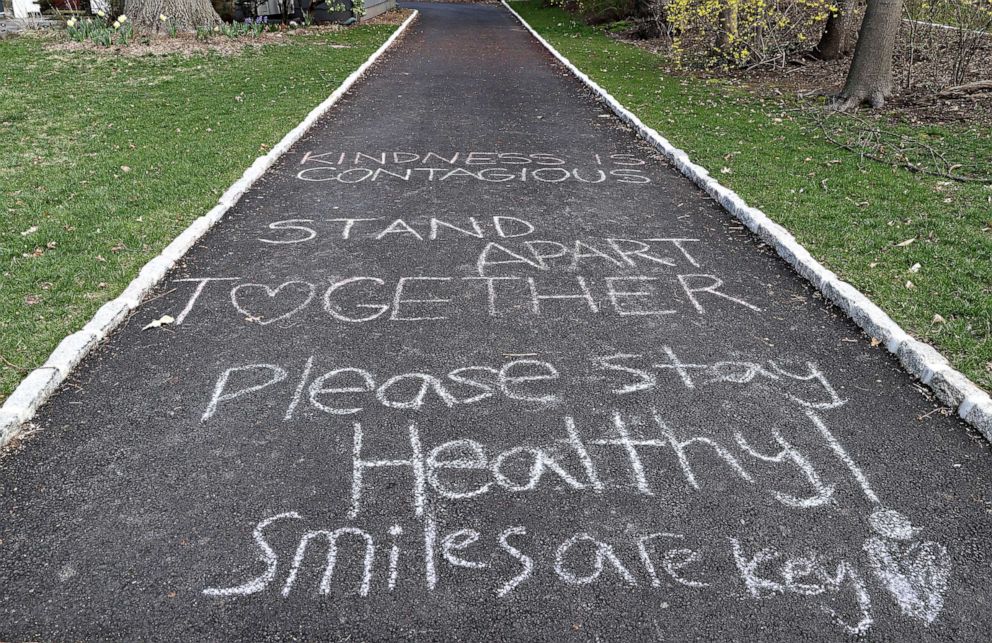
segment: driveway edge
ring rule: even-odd
[[[758,209],[749,206],[737,193],[722,185],[704,168],[692,162],[687,154],[647,125],[558,51],[523,19],[505,0],[500,0],[503,5],[555,58],[584,84],[623,121],[660,152],[684,175],[690,179],[763,241],[774,247],[778,255],[836,306],[842,310],[868,335],[884,343],[887,350],[897,357],[907,371],[929,387],[941,402],[956,410],[959,416],[992,443],[992,398],[963,374],[951,367],[949,361],[933,347],[912,337],[866,296],[820,263],[784,228]]]
[[[81,330],[64,338],[43,365],[27,375],[0,408],[0,449],[21,433],[25,424],[62,384],[73,370],[93,348],[100,344],[133,311],[139,307],[145,298],[186,253],[236,204],[249,188],[339,100],[393,44],[419,16],[416,9],[389,38],[326,99],[315,108],[265,155],[257,158],[241,177],[222,194],[217,205],[204,215],[195,220],[156,257],[151,259],[118,297],[105,303]]]

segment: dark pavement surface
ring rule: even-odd
[[[988,640],[992,464],[988,446],[933,404],[883,349],[876,347],[742,227],[616,122],[499,6],[427,4],[419,21],[364,81],[254,188],[148,302],[39,414],[39,432],[0,464],[0,639],[644,639],[835,640],[861,633],[878,640]],[[141,330],[166,313],[182,323]]]

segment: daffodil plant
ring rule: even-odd
[[[175,38],[178,33],[178,28],[175,21],[163,14],[160,14],[159,18],[159,22],[162,28],[164,28],[169,37]]]
[[[125,46],[130,43],[134,33],[133,26],[126,15],[120,15],[111,23],[103,10],[96,12],[96,18],[77,18],[73,17],[66,21],[66,29],[68,37],[72,40],[78,42],[90,41],[100,46],[109,47],[114,45]]]

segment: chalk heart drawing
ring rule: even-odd
[[[943,545],[930,541],[909,543],[920,530],[912,526],[907,518],[892,510],[882,510],[873,514],[869,520],[871,527],[878,535],[868,539],[864,546],[875,573],[896,600],[905,614],[932,623],[941,611],[951,569],[951,561],[947,550]]]
[[[267,285],[251,283],[241,284],[231,290],[231,301],[234,307],[249,319],[264,326],[288,318],[308,306],[315,295],[315,284],[299,281],[290,281],[273,288]],[[295,304],[293,308],[287,308]]]

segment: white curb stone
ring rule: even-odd
[[[775,248],[776,252],[803,277],[840,308],[868,335],[881,341],[891,353],[895,354],[904,368],[931,388],[942,402],[957,409],[960,417],[980,431],[992,442],[992,398],[960,372],[954,370],[946,359],[932,347],[913,338],[862,293],[819,263],[785,228],[774,222],[759,209],[748,206],[740,196],[711,177],[708,171],[692,162],[684,151],[675,147],[666,139],[643,123],[606,91],[577,68],[529,25],[505,0],[500,0],[505,8],[565,67],[583,83],[624,122],[628,124],[667,158],[675,167],[739,220],[760,239]]]
[[[210,229],[212,225],[211,221],[206,217],[200,217],[193,222],[190,226],[170,243],[162,252],[162,256],[174,262],[178,262],[206,233]]]
[[[992,398],[982,390],[967,397],[959,408],[959,416],[967,422],[975,427],[990,441],[992,441]]]
[[[24,422],[30,420],[39,406],[44,403],[93,347],[106,338],[144,299],[185,254],[209,231],[278,158],[303,136],[310,127],[331,108],[416,19],[419,13],[415,10],[375,52],[326,99],[311,112],[264,156],[257,158],[238,180],[225,191],[214,208],[196,220],[164,249],[161,254],[147,263],[120,296],[102,306],[82,330],[64,338],[42,367],[33,371],[22,381],[0,409],[0,448],[18,435]]]
[[[119,297],[104,304],[86,325],[83,330],[90,330],[97,338],[103,338],[125,318],[130,313],[131,309]]]
[[[901,343],[896,353],[902,365],[911,373],[915,375],[925,384],[929,384],[937,371],[950,368],[949,362],[937,351],[932,347],[915,339],[911,338]]]
[[[223,193],[219,200],[220,204],[229,208],[235,205],[256,180],[260,177],[262,173],[254,162],[246,171],[243,176],[239,179]]]
[[[56,368],[41,367],[31,372],[20,384],[7,400],[4,405],[4,409],[8,408],[22,415],[23,420],[28,419],[51,393],[61,384],[64,378]]]
[[[0,445],[6,445],[17,433],[20,426],[27,418],[16,412],[4,408],[0,408]]]
[[[130,311],[138,307],[153,284],[149,282],[140,274],[129,284],[118,298],[126,305]]]
[[[63,379],[68,375],[95,344],[99,342],[99,337],[93,332],[85,329],[63,339],[44,364],[42,368],[52,368],[58,371]]]
[[[967,377],[952,368],[945,368],[934,373],[929,385],[939,399],[950,407],[958,407],[963,404],[965,400],[982,392]]]
[[[143,279],[153,286],[159,282],[175,264],[175,260],[170,260],[162,254],[147,263],[139,272],[139,279]]]
[[[209,222],[210,226],[214,225],[222,219],[230,207],[227,205],[219,204],[206,213],[203,218]]]

